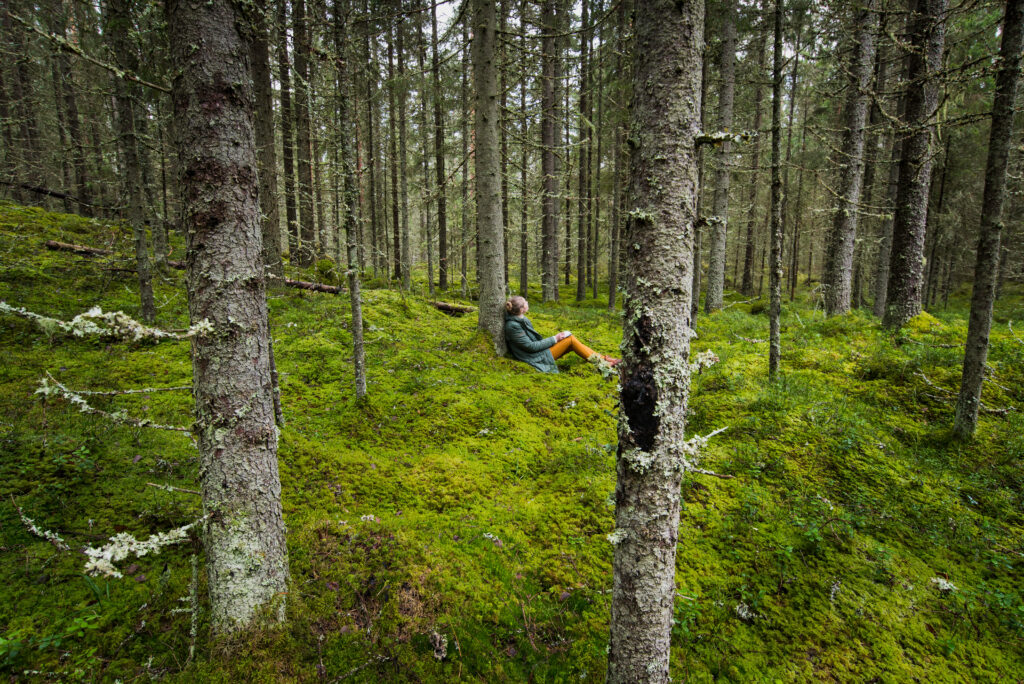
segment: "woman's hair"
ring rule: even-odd
[[[512,315],[521,315],[525,308],[526,308],[527,302],[525,298],[521,296],[514,296],[505,302],[505,310]]]

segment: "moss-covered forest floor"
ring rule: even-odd
[[[204,581],[196,540],[120,564],[124,579],[88,578],[81,550],[124,530],[140,538],[189,523],[200,515],[197,495],[147,486],[147,482],[196,489],[196,452],[182,433],[120,426],[34,392],[47,371],[73,389],[108,390],[190,385],[189,343],[131,344],[48,336],[25,319],[0,315],[0,676],[13,679],[226,681],[603,681],[611,582],[616,385],[579,358],[562,361],[556,377],[492,355],[475,329],[475,315],[448,318],[421,296],[368,287],[364,292],[369,394],[365,404],[354,400],[348,296],[274,289],[269,304],[287,423],[280,440],[280,462],[292,574],[287,626],[251,636],[232,659],[209,640],[206,614],[199,611],[194,656],[189,658],[191,555],[198,554],[201,604]],[[766,382],[768,320],[761,303],[743,304],[699,319],[695,350],[713,349],[722,361],[693,382],[691,431],[704,433],[727,426],[708,446],[702,466],[735,479],[688,476],[683,485],[672,667],[676,681],[1024,681],[1024,355],[1006,322],[1024,318],[1023,292],[1011,290],[998,302],[984,402],[992,408],[1019,407],[1005,416],[985,414],[975,443],[955,443],[949,430],[966,328],[965,292],[945,310],[922,315],[894,340],[865,312],[825,321],[806,292],[783,311],[783,379]],[[93,306],[138,313],[130,263],[44,250],[47,238],[130,251],[125,229],[0,203],[0,301],[67,320]],[[615,354],[622,330],[603,300],[542,306],[536,296],[530,314],[541,332],[571,329],[597,350]],[[88,398],[97,407],[174,425],[190,423],[190,392]],[[156,278],[159,327],[188,327],[183,273]],[[14,505],[43,529],[58,532],[72,548],[65,553],[29,532]]]

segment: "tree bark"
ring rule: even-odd
[[[616,531],[611,535],[614,545],[608,682],[668,682],[670,635],[675,594],[676,553],[680,505],[680,481],[687,463],[684,432],[690,373],[687,361],[689,355],[692,240],[698,186],[695,143],[699,121],[703,1],[653,0],[636,5],[634,93],[632,113],[631,204],[624,235],[624,357],[620,373],[620,411],[616,498]]]
[[[590,123],[591,118],[589,68],[589,0],[582,0],[582,30],[580,36],[580,72],[579,95],[578,135],[577,246],[577,276],[576,301],[584,300],[586,295],[588,260],[589,250],[587,240],[589,213],[589,201],[588,192],[591,142]]]
[[[914,0],[908,20],[909,28],[908,84],[905,125],[910,129],[903,142],[899,170],[899,182],[893,226],[893,236],[886,306],[883,326],[890,330],[898,330],[910,319],[921,312],[923,254],[932,163],[931,140],[934,133],[933,117],[938,107],[938,72],[941,66],[945,32],[944,24],[947,0]]]
[[[780,323],[781,311],[782,257],[783,237],[781,161],[781,119],[782,73],[783,62],[782,49],[783,13],[782,0],[776,0],[774,14],[773,84],[771,198],[771,241],[769,291],[770,300],[769,313],[770,327],[769,350],[769,378],[774,379],[778,376],[781,354]]]
[[[705,314],[722,308],[726,266],[726,242],[732,157],[730,141],[723,141],[718,148],[712,215],[708,222],[711,229],[711,239],[705,303]],[[736,21],[736,0],[725,0],[723,11],[722,42],[719,62],[722,85],[719,97],[719,113],[718,126],[720,131],[730,131],[732,127],[735,84]]]
[[[347,275],[351,303],[354,377],[356,395],[359,400],[367,395],[364,341],[357,242],[357,219],[355,210],[358,203],[357,181],[351,143],[353,138],[354,118],[349,110],[352,88],[352,77],[348,68],[347,50],[348,46],[347,13],[341,6],[340,0],[333,0],[334,30],[337,81],[336,86],[337,93],[336,110],[343,179],[342,219],[346,243]]]
[[[556,78],[557,66],[556,39],[557,25],[555,5],[556,0],[544,0],[541,17],[542,48],[541,137],[541,160],[543,180],[542,215],[542,254],[541,267],[542,295],[544,301],[556,301],[558,297],[558,206],[559,184],[556,154],[556,132],[559,125],[556,120],[557,99],[556,92]]]
[[[139,117],[137,100],[138,96],[137,85],[124,79],[117,79],[117,122],[124,160],[124,176],[129,204],[128,211],[129,222],[132,228],[141,304],[141,319],[151,323],[155,318],[155,307],[152,288],[152,275],[148,252],[139,143],[137,134]],[[111,0],[107,5],[106,29],[116,60],[121,68],[133,73],[138,73],[138,57],[129,37],[134,29],[134,23],[127,0]]]
[[[309,69],[310,45],[305,0],[294,0],[292,21],[293,26],[295,65],[295,111],[297,154],[299,245],[296,262],[300,266],[311,266],[315,256],[315,233],[311,150]]]
[[[215,632],[230,632],[250,626],[269,607],[271,619],[283,620],[288,568],[277,459],[277,430],[275,425],[259,207],[252,90],[248,61],[249,49],[239,29],[249,23],[228,0],[168,0],[167,11],[172,60],[179,67],[172,86],[187,246],[189,311],[191,322],[210,321],[214,332],[194,338],[192,350],[196,433],[200,454],[200,479],[205,520],[204,533],[212,621]]]
[[[757,63],[755,93],[755,113],[753,126],[755,133],[751,151],[751,182],[742,277],[741,292],[745,295],[750,295],[753,289],[754,231],[756,224],[758,185],[760,166],[760,147],[762,118],[763,91],[762,80],[765,76],[765,49],[766,33],[763,29],[759,34],[754,48],[757,54]]]
[[[299,236],[297,206],[295,191],[294,129],[295,125],[295,113],[291,96],[291,67],[288,49],[288,35],[287,0],[277,0],[277,20],[279,32],[277,50],[277,58],[279,69],[281,109],[282,153],[287,235],[290,259],[298,258]]]
[[[503,244],[499,139],[498,128],[499,120],[496,65],[495,61],[496,21],[494,4],[488,0],[472,0],[473,38],[471,46],[474,84],[474,107],[475,165],[477,208],[477,231],[480,243],[479,266],[479,291],[478,328],[490,334],[497,355],[504,356],[506,349],[504,338],[504,253]]]
[[[443,93],[440,73],[438,43],[436,5],[432,5],[431,10],[432,40],[432,58],[434,122],[434,142],[437,203],[438,231],[438,287],[443,291],[448,290],[448,274],[449,270],[447,236],[447,208],[446,204],[447,182],[445,171],[444,120],[442,109],[442,97]]]
[[[696,220],[694,225],[692,293],[690,311],[691,327],[696,328],[700,306],[702,263],[702,235],[707,222],[704,217],[704,200],[706,180],[705,166],[706,146],[700,145],[697,152],[698,187],[696,201]],[[707,100],[710,66],[710,57],[708,53],[708,37],[710,33],[710,15],[706,12],[706,0],[705,7],[702,41],[700,45],[701,53],[701,76],[700,129],[702,133],[706,132],[708,111]]]
[[[525,143],[528,139],[529,125],[527,106],[527,93],[528,69],[526,45],[527,23],[526,15],[527,7],[527,0],[520,0],[520,69],[521,73],[520,88],[520,155],[520,179],[521,191],[520,214],[520,261],[519,294],[525,297],[528,292],[528,278],[529,262],[527,213],[528,201],[528,188],[527,184],[528,164],[528,152],[529,146]]]
[[[259,156],[260,204],[262,220],[263,250],[264,264],[270,274],[283,278],[283,266],[281,258],[280,229],[277,189],[277,160],[274,130],[273,95],[269,58],[269,47],[267,17],[270,10],[267,0],[260,0],[254,7],[254,26],[253,38],[250,45],[256,108],[255,118],[257,147]]]
[[[399,21],[396,29],[397,35],[397,44],[398,102],[398,119],[399,141],[398,145],[400,182],[400,217],[402,238],[401,243],[401,260],[402,286],[405,291],[409,291],[411,287],[411,275],[412,263],[410,237],[408,196],[407,139],[407,113],[408,87],[406,83],[404,35],[405,31],[404,22]]]
[[[1013,107],[1020,75],[1021,53],[1024,48],[1024,0],[1007,0],[1003,22],[1002,40],[993,106],[981,219],[981,228],[977,251],[971,308],[960,392],[957,401],[954,424],[954,434],[961,438],[968,438],[975,432],[988,349],[1001,245],[1002,211],[1006,190],[1006,181],[1009,152],[1013,131]]]
[[[846,313],[850,310],[851,287],[855,241],[860,208],[864,167],[865,125],[867,121],[870,94],[868,90],[872,69],[876,16],[874,12],[874,0],[863,0],[855,8],[853,50],[850,61],[842,140],[837,154],[842,156],[840,167],[840,185],[833,217],[832,229],[828,241],[823,279],[823,290],[826,315],[832,316]]]

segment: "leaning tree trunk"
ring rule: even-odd
[[[697,170],[695,144],[699,121],[703,1],[653,0],[636,5],[634,93],[632,113],[631,204],[624,233],[624,331],[616,495],[616,529],[610,538],[615,543],[608,682],[668,682],[670,638],[675,593],[676,553],[680,505],[680,484],[690,449],[683,439],[690,377],[689,364],[691,273],[693,267],[692,236],[696,216]]]
[[[722,308],[723,303],[726,263],[726,243],[731,165],[731,143],[727,140],[720,143],[718,150],[712,216],[709,220],[711,231],[709,262],[706,287],[705,314]],[[736,0],[726,0],[723,10],[723,21],[720,66],[722,86],[719,98],[719,131],[730,131],[732,126],[735,82],[736,22]]]
[[[141,304],[141,316],[147,323],[155,320],[155,307],[152,286],[151,266],[149,261],[143,201],[143,186],[138,137],[136,133],[139,116],[137,112],[138,86],[120,77],[117,82],[118,128],[123,150],[125,178],[129,204],[129,221],[132,227],[137,274]],[[132,73],[138,73],[138,58],[129,37],[135,28],[127,0],[111,0],[107,6],[108,17],[107,28],[115,56],[120,67]]]
[[[769,378],[773,379],[778,375],[781,353],[780,324],[781,311],[782,259],[783,235],[781,161],[781,115],[782,75],[782,0],[776,0],[774,15],[773,84],[771,183],[771,241],[769,291],[770,302],[769,311],[770,327],[769,350]]]
[[[884,327],[891,330],[898,330],[910,319],[921,312],[922,278],[925,234],[932,165],[931,142],[934,132],[933,116],[938,108],[939,83],[937,73],[941,67],[945,32],[944,25],[947,0],[915,0],[908,21],[909,27],[908,88],[906,96],[905,125],[910,129],[903,142],[899,170],[899,183],[895,209]]]
[[[831,233],[828,240],[823,282],[825,313],[830,316],[847,313],[850,307],[854,251],[864,173],[865,126],[867,119],[870,95],[868,88],[872,72],[873,48],[876,18],[873,8],[874,0],[865,0],[855,9],[854,23],[855,29],[846,98],[842,142],[836,154],[844,158],[840,171],[840,185],[834,213]]]
[[[472,0],[473,38],[471,46],[474,84],[475,171],[477,204],[477,231],[479,238],[479,285],[478,328],[487,332],[491,336],[496,353],[500,356],[505,354],[503,304],[505,291],[504,272],[503,227],[500,184],[500,163],[499,154],[497,73],[495,59],[496,21],[494,4],[486,0]]]
[[[1013,107],[1020,75],[1021,53],[1024,48],[1024,0],[1007,0],[1003,25],[1003,34],[993,107],[985,183],[970,316],[961,387],[956,407],[954,433],[963,439],[972,436],[976,427],[989,340],[999,265],[1002,224],[1002,211],[1005,194],[1009,151],[1013,130]]]
[[[200,477],[205,520],[204,533],[212,623],[216,632],[230,632],[250,626],[269,607],[272,619],[283,620],[288,568],[277,459],[277,434],[274,413],[254,134],[253,95],[245,40],[240,32],[250,23],[229,0],[168,0],[167,11],[172,61],[178,68],[172,87],[183,205],[183,222],[187,237],[187,276],[190,319],[194,322],[208,321],[213,331],[194,338],[192,351],[196,433],[200,454]]]

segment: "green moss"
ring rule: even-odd
[[[564,359],[559,376],[543,376],[521,363],[494,358],[472,315],[449,319],[420,296],[370,288],[364,300],[369,397],[354,400],[348,298],[273,288],[269,300],[287,426],[280,436],[280,464],[292,576],[287,626],[246,636],[234,659],[208,640],[208,615],[202,612],[196,658],[183,670],[189,645],[189,614],[171,612],[189,592],[190,558],[199,541],[142,559],[124,581],[83,578],[80,553],[59,554],[23,527],[10,497],[43,528],[58,531],[75,547],[98,543],[121,529],[141,537],[198,518],[199,498],[145,486],[149,482],[196,488],[197,456],[183,435],[119,427],[32,394],[45,370],[74,388],[95,389],[190,385],[188,344],[121,345],[46,336],[25,320],[0,317],[0,547],[0,577],[8,589],[0,609],[0,671],[13,676],[25,669],[59,672],[58,678],[104,680],[159,676],[178,681],[272,681],[349,677],[354,681],[603,680],[611,579],[613,511],[606,503],[615,486],[615,386],[582,359]],[[783,311],[783,372],[779,382],[767,383],[767,343],[767,317],[739,306],[699,318],[693,352],[713,349],[722,361],[693,380],[689,431],[703,434],[727,425],[703,453],[703,467],[736,477],[730,481],[691,475],[684,480],[678,563],[672,675],[676,680],[1010,681],[1024,677],[1023,638],[1024,414],[982,415],[977,439],[969,445],[949,440],[952,400],[958,384],[966,299],[916,320],[895,340],[863,312],[825,320],[806,292]],[[131,237],[120,228],[40,210],[0,203],[0,299],[65,320],[93,305],[137,313],[133,278],[99,261],[41,249],[45,239],[109,247],[129,255]],[[1004,321],[1024,319],[1024,296],[1012,289],[998,304],[989,362],[997,382],[986,384],[982,400],[995,408],[1024,402],[1024,347],[1011,336]],[[616,353],[622,322],[606,310],[607,299],[541,305],[535,295],[530,317],[541,332],[570,328],[601,353]],[[187,391],[93,399],[96,406],[175,425],[190,421],[191,397]],[[159,326],[188,326],[181,272],[156,280]],[[959,590],[941,595],[929,581],[947,575]],[[446,659],[434,659],[434,633],[448,639]],[[291,277],[326,278],[329,263]],[[413,291],[426,289],[417,271]],[[754,617],[738,617],[741,602]]]

